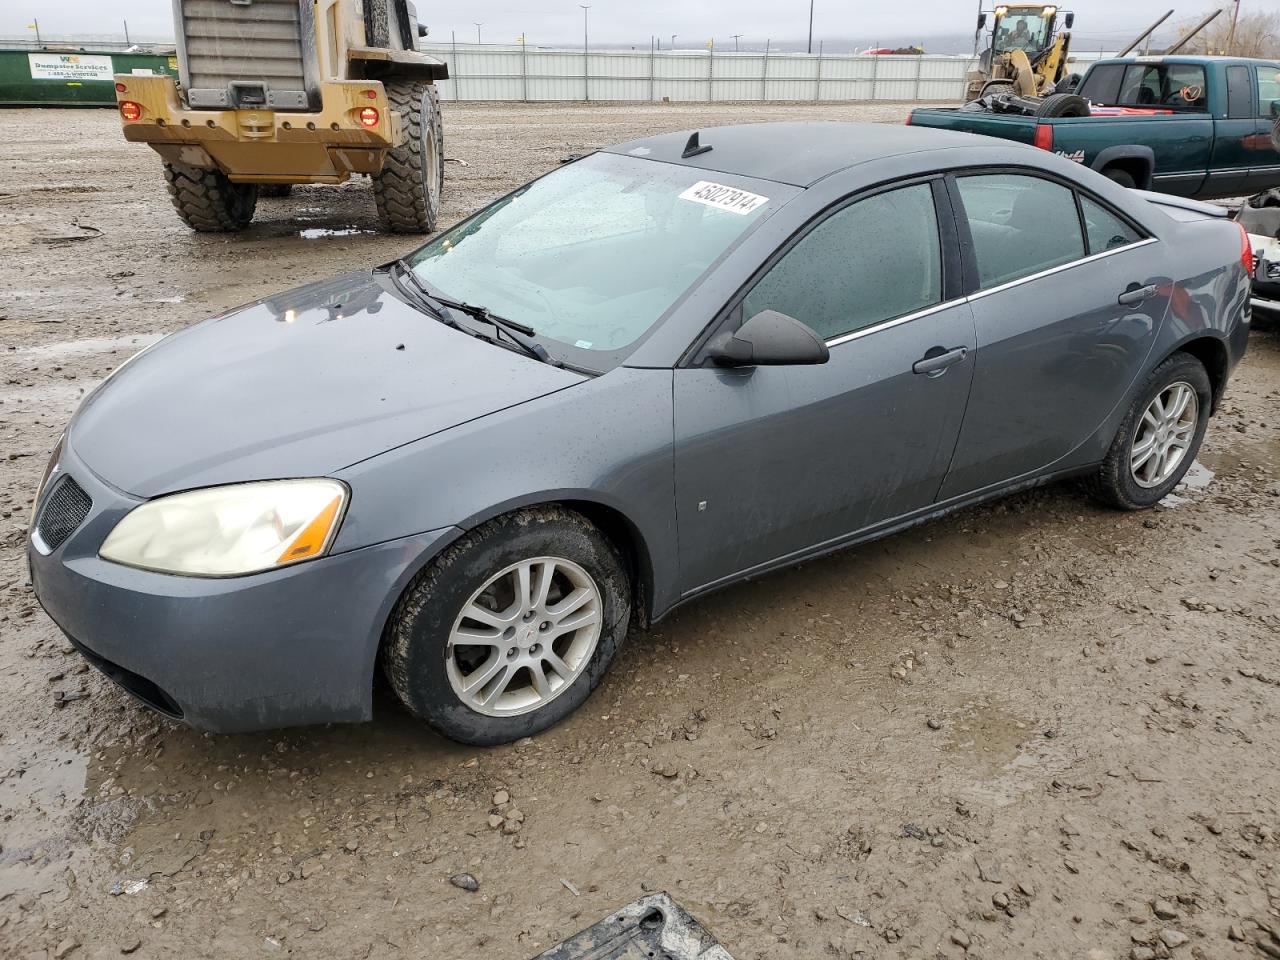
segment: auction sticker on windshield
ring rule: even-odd
[[[736,188],[707,181],[698,181],[679,195],[679,198],[699,203],[741,215],[746,215],[766,203],[769,198]]]

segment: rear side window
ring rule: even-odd
[[[1259,92],[1259,116],[1266,118],[1280,117],[1277,106],[1280,102],[1280,66],[1271,64],[1256,67],[1256,73]]]
[[[1226,71],[1228,102],[1228,119],[1242,119],[1254,117],[1253,102],[1249,68],[1242,65],[1228,67]]]
[[[798,319],[827,340],[941,303],[942,279],[940,241],[931,187],[922,183],[869,197],[834,213],[798,241],[753,288],[743,301],[743,317],[749,318],[765,310],[774,310]]]
[[[1079,91],[1079,95],[1094,103],[1110,105],[1118,103],[1120,87],[1124,74],[1125,68],[1123,64],[1097,65],[1089,70]]]
[[[1004,173],[961,177],[957,182],[973,240],[981,288],[986,289],[1080,259],[1085,255],[1085,245],[1073,191],[1062,185],[1036,177]]]
[[[1140,235],[1125,222],[1100,205],[1086,197],[1081,195],[1080,199],[1090,254],[1097,254],[1132,244],[1141,239]]]

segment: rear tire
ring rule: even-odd
[[[449,738],[467,744],[494,745],[533,735],[562,720],[585,702],[604,674],[627,634],[632,594],[624,563],[612,543],[581,515],[556,505],[517,511],[481,525],[451,545],[415,578],[398,602],[386,629],[382,668],[400,700],[410,711]]]
[[[1081,97],[1073,93],[1062,92],[1053,94],[1043,99],[1036,111],[1035,115],[1042,118],[1089,117],[1091,112],[1088,102]]]
[[[1136,182],[1133,176],[1127,171],[1118,167],[1110,167],[1101,171],[1104,176],[1111,180],[1119,186],[1132,189],[1136,186]]]
[[[1194,461],[1202,442],[1212,407],[1212,386],[1203,364],[1189,353],[1177,352],[1158,365],[1148,377],[1121,424],[1104,460],[1092,482],[1092,494],[1106,504],[1123,510],[1138,510],[1154,506],[1177,486]],[[1151,414],[1155,401],[1178,396],[1185,385],[1194,395],[1187,403],[1194,406],[1194,423],[1172,427],[1160,435],[1156,426],[1159,416]],[[1185,440],[1185,445],[1167,472],[1161,471],[1141,478],[1138,474],[1150,474],[1150,460],[1142,460],[1144,442],[1152,438],[1153,432],[1163,439],[1173,439],[1173,450]]]
[[[253,218],[259,188],[252,184],[235,184],[220,170],[208,170],[174,163],[164,162],[164,174],[171,200],[181,219],[188,227],[199,232],[231,232],[244,229]]]
[[[380,216],[391,231],[401,233],[430,233],[436,229],[443,183],[443,134],[437,92],[434,85],[413,81],[389,81],[385,86],[390,107],[400,115],[406,140],[388,153],[381,171],[373,177],[375,198]]]
[[[258,194],[259,198],[284,198],[289,196],[293,188],[293,184],[260,184],[258,188]]]

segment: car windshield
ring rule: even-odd
[[[597,152],[515,191],[426,245],[408,259],[418,277],[449,298],[487,307],[490,311],[533,328],[538,338],[568,345],[554,351],[589,366],[605,366],[642,337],[701,275],[779,201],[781,185],[632,157]]]

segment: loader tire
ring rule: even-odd
[[[164,162],[164,175],[171,200],[179,216],[188,227],[199,232],[232,232],[244,229],[252,219],[259,191],[255,184],[234,184],[221,170],[208,170],[174,163]]]
[[[390,48],[389,10],[387,0],[363,0],[366,46],[373,48]]]
[[[436,229],[443,182],[443,136],[437,91],[433,85],[415,81],[388,81],[385,88],[390,108],[400,114],[405,140],[385,156],[382,170],[373,177],[374,194],[380,216],[390,231],[400,233],[430,233]]]
[[[258,189],[258,194],[259,198],[284,198],[290,196],[293,186],[292,184],[261,184]]]
[[[1073,93],[1056,93],[1044,98],[1035,112],[1036,117],[1046,118],[1065,117],[1089,117],[1091,112],[1088,101]]]

